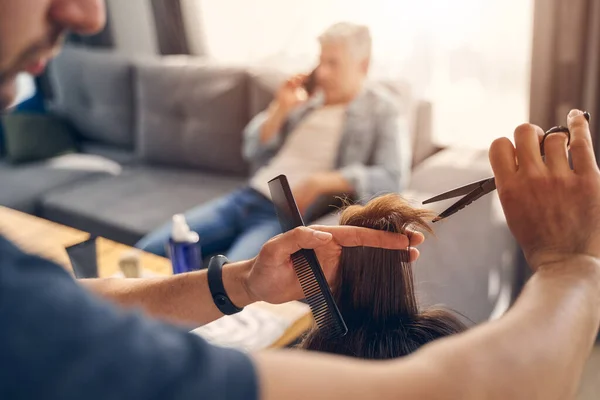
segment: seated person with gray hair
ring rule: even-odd
[[[293,76],[280,87],[268,109],[257,115],[245,129],[244,155],[250,163],[259,167],[247,186],[212,202],[186,212],[185,216],[191,228],[199,234],[203,255],[223,253],[232,261],[254,258],[267,240],[280,233],[280,227],[271,201],[267,181],[281,174],[287,175],[301,213],[306,217],[307,210],[321,196],[342,194],[361,199],[368,199],[379,193],[399,192],[409,175],[411,160],[408,127],[401,121],[397,104],[385,92],[366,84],[372,45],[369,29],[365,26],[348,23],[338,23],[327,29],[319,38],[321,49],[319,63],[313,74],[316,90],[310,96],[304,88],[309,78],[306,74]],[[172,228],[169,223],[140,240],[137,247],[162,256]]]

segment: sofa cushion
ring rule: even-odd
[[[223,195],[245,184],[246,180],[239,178],[231,178],[184,170],[137,167],[125,169],[121,175],[78,185],[59,192],[55,192],[44,198],[42,212],[42,216],[51,220],[118,241],[133,246],[141,237],[170,219],[172,215],[182,212]]]
[[[249,71],[250,80],[249,85],[249,120],[257,114],[265,110],[269,104],[273,99],[274,95],[278,89],[285,81],[288,77],[280,70],[269,68],[251,68]]]
[[[0,161],[0,163],[0,205],[15,209],[32,214],[38,214],[38,207],[42,197],[44,195],[54,191],[60,191],[71,185],[75,185],[84,181],[88,181],[106,175],[104,172],[92,171],[77,169],[68,169],[53,167],[46,164],[48,163],[37,163],[15,166]]]
[[[244,176],[248,174],[248,167],[241,154],[244,127],[248,122],[248,75],[243,69],[195,63],[191,62],[185,63],[140,63],[137,67],[136,103],[138,107],[138,151],[142,160],[149,163],[159,163],[167,165],[199,168],[210,171]]]
[[[41,114],[31,114],[19,113],[3,116],[0,125],[4,126],[4,134],[5,156],[12,164],[42,160],[62,154],[77,152],[77,145],[73,128],[57,117]]]
[[[75,47],[67,47],[52,64],[50,68],[50,76],[53,92],[53,99],[50,105],[51,110],[69,119],[84,138],[110,144],[132,148],[134,144],[133,89],[133,63],[123,56],[107,50],[96,50],[92,51]]]
[[[137,163],[138,161],[135,151],[112,145],[108,145],[101,143],[90,141],[86,141],[79,144],[80,151],[85,154],[95,155],[114,161],[121,165],[132,165]]]

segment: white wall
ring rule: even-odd
[[[532,42],[533,0],[293,0],[185,0],[197,7],[189,7],[188,19],[197,14],[197,21],[189,26],[201,26],[207,54],[212,58],[225,62],[261,65],[287,70],[306,71],[317,63],[319,49],[316,37],[331,24],[343,20],[368,24],[373,36],[373,59],[370,72],[372,78],[405,81],[409,81],[414,94],[433,103],[433,139],[442,146],[453,145],[488,148],[493,139],[510,134],[518,124],[528,120],[531,48]]]
[[[113,32],[116,44],[117,50],[130,55],[152,55],[158,53],[158,46],[155,27],[152,12],[151,5],[149,0],[107,0],[109,7]]]

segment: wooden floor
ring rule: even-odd
[[[577,400],[595,400],[600,399],[600,346],[596,346],[584,372],[581,386]]]

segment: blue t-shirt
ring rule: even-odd
[[[249,357],[237,351],[211,346],[200,338],[177,328],[148,319],[134,313],[124,312],[98,299],[81,287],[60,267],[46,260],[24,253],[0,236],[0,399],[62,399],[66,400],[125,399],[232,399],[258,399],[257,377]]]

